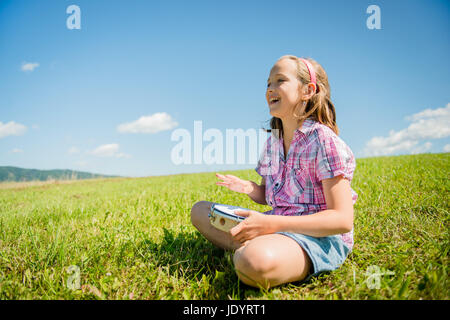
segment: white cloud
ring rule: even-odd
[[[69,148],[68,153],[71,154],[76,154],[80,153],[80,151],[77,147],[73,146],[74,147]]]
[[[411,154],[415,154],[424,153],[431,149],[432,145],[432,143],[428,142],[424,143],[424,144],[412,149],[411,152]]]
[[[131,156],[127,154],[119,152],[119,145],[115,143],[111,144],[108,144],[102,145],[98,147],[94,150],[90,152],[90,154],[101,157],[107,157],[126,158],[130,158]]]
[[[123,153],[117,153],[115,156],[118,158],[127,158],[125,159],[131,158],[131,155]]]
[[[123,133],[155,133],[166,130],[169,130],[177,126],[179,124],[173,120],[169,114],[163,112],[161,113],[156,113],[152,115],[148,116],[142,116],[137,120],[132,122],[120,124],[117,128],[118,132]]]
[[[27,72],[31,72],[38,67],[39,67],[40,64],[35,62],[34,63],[30,62],[23,62],[21,68],[22,71]]]
[[[11,153],[23,153],[23,150],[18,148],[15,148],[11,150]]]
[[[412,121],[413,122],[428,118],[444,117],[448,117],[449,113],[450,103],[448,103],[446,107],[442,108],[434,109],[429,109],[429,108],[422,111],[411,116],[407,116],[405,119],[408,121]]]
[[[445,107],[436,109],[426,109],[418,113],[412,115],[405,118],[408,121],[412,122],[408,127],[399,131],[390,130],[388,137],[375,137],[366,143],[364,152],[366,156],[377,156],[394,154],[400,152],[413,154],[428,151],[431,147],[431,142],[427,142],[422,145],[419,145],[421,141],[428,139],[441,139],[450,136],[450,102]]]
[[[10,121],[10,122],[4,124],[0,121],[0,138],[4,138],[4,137],[12,135],[16,135],[17,136],[22,135],[26,132],[27,128],[23,125],[15,122],[14,121]]]
[[[119,145],[117,144],[105,144],[107,145],[102,145],[98,147],[94,150],[91,153],[94,155],[108,157],[114,156],[118,151],[119,149]]]
[[[443,149],[444,152],[450,152],[450,144],[446,144]]]

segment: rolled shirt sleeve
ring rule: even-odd
[[[354,156],[351,150],[340,137],[330,132],[322,132],[319,136],[319,146],[316,159],[316,173],[318,181],[322,181],[324,179],[332,178],[341,175],[350,181],[352,180],[356,164]]]

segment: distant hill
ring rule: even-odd
[[[47,170],[27,169],[9,166],[0,166],[0,181],[35,181],[37,180],[42,181],[53,180],[73,180],[84,179],[101,178],[118,177],[116,176],[110,176],[85,172],[70,170],[67,169],[63,170],[59,169],[51,170]]]

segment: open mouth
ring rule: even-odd
[[[279,102],[281,100],[278,98],[272,98],[271,100],[270,98],[269,105],[273,105]]]

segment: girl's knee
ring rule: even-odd
[[[277,262],[275,257],[276,255],[268,249],[258,246],[252,245],[251,240],[247,245],[236,250],[233,260],[236,271],[239,277],[243,282],[248,284],[244,278],[248,278],[257,283],[265,287],[270,280],[270,273],[277,268]]]
[[[191,223],[196,227],[198,227],[205,218],[207,215],[211,207],[211,202],[207,201],[200,201],[195,203],[191,209]]]

